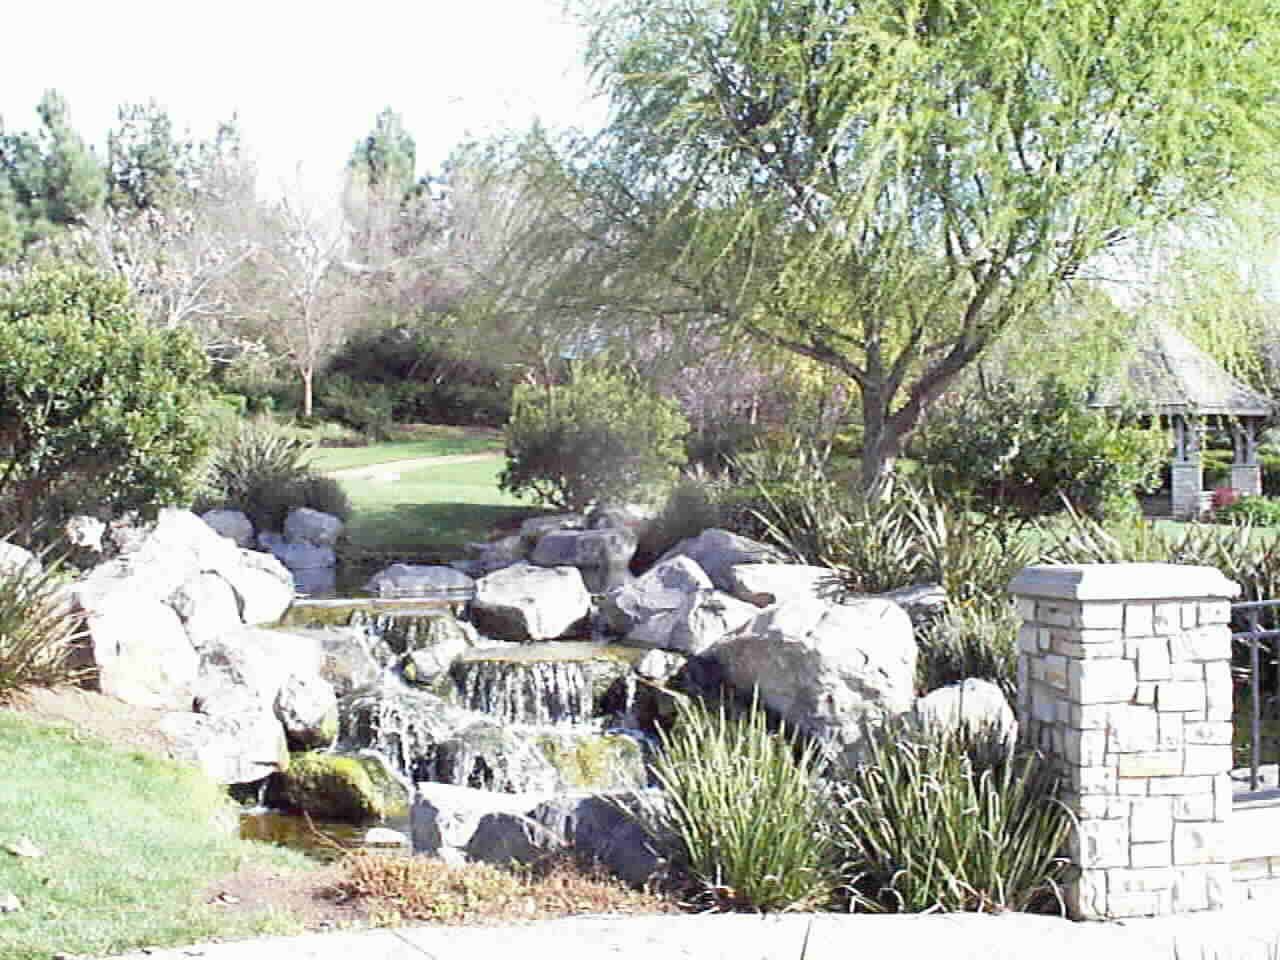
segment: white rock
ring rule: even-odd
[[[936,689],[917,701],[914,710],[916,721],[922,729],[938,733],[955,730],[964,725],[974,732],[992,730],[1008,742],[1016,741],[1018,725],[1012,709],[999,687],[988,681],[977,678],[968,678],[960,684]]]
[[[686,556],[679,555],[658,563],[643,575],[629,583],[610,591],[601,599],[600,610],[606,626],[618,634],[628,634],[646,622],[656,617],[674,614],[683,608],[689,595],[712,588],[711,580],[694,560]],[[669,631],[660,628],[649,633],[665,635]],[[645,641],[645,645],[661,647],[665,644]]]
[[[779,563],[783,558],[778,550],[760,542],[717,528],[703,530],[698,536],[682,540],[660,557],[660,562],[682,555],[691,558],[705,571],[715,587],[726,592],[732,592],[731,569],[735,564],[768,563]]]
[[[270,709],[256,709],[217,717],[191,713],[167,713],[161,719],[157,727],[174,743],[174,752],[179,760],[196,765],[212,780],[225,784],[254,782],[282,769],[287,765],[288,754],[283,728]]]
[[[521,563],[490,574],[479,580],[471,608],[472,621],[480,632],[495,639],[521,641],[554,639],[563,636],[585,621],[590,611],[590,597],[579,571],[573,567],[539,567]]]
[[[821,597],[827,584],[835,576],[834,571],[827,567],[797,564],[761,563],[733,564],[729,569],[730,593],[738,599],[762,608],[784,599],[795,597]]]
[[[86,614],[86,629],[101,692],[130,704],[154,708],[189,709],[195,690],[199,658],[177,613],[159,600],[131,588],[102,593],[78,595],[80,607]]]
[[[253,546],[255,533],[253,523],[245,513],[239,510],[225,509],[208,510],[200,518],[212,529],[220,535],[234,541],[238,547],[245,548]]]

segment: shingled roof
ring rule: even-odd
[[[1121,367],[1119,374],[1096,390],[1089,406],[1100,408],[1130,406],[1158,413],[1221,414],[1244,416],[1269,416],[1273,410],[1267,398],[1234,378],[1203,351],[1176,330],[1164,324],[1150,324],[1139,328],[1135,335],[1132,354]]]

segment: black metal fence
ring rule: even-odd
[[[1242,618],[1248,623],[1248,630],[1232,633],[1233,642],[1245,644],[1248,655],[1247,669],[1250,687],[1250,791],[1257,791],[1262,753],[1262,710],[1265,696],[1271,696],[1274,692],[1264,695],[1263,658],[1264,646],[1268,655],[1266,665],[1275,664],[1277,652],[1276,640],[1280,637],[1280,630],[1261,627],[1263,611],[1273,607],[1280,607],[1280,600],[1267,600],[1236,603],[1232,605],[1233,621]]]

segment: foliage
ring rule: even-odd
[[[826,800],[816,781],[822,757],[817,744],[798,745],[785,729],[775,733],[769,730],[763,707],[754,701],[742,715],[730,715],[722,702],[715,712],[696,702],[682,702],[673,730],[660,730],[662,748],[654,763],[654,776],[666,795],[660,800],[643,802],[635,815],[693,890],[698,901],[714,909],[759,911],[810,910],[826,902],[834,888]]]
[[[1012,706],[1016,702],[1019,617],[1010,598],[1002,592],[962,603],[949,603],[942,615],[916,634],[918,650],[916,688],[921,695],[943,687],[958,684],[969,678],[983,679],[998,685]]]
[[[1280,500],[1261,496],[1240,496],[1230,503],[1215,510],[1213,516],[1216,521],[1234,522],[1246,520],[1255,526],[1273,526],[1280,525]]]
[[[314,474],[310,466],[311,445],[264,421],[245,422],[231,441],[215,450],[206,470],[198,508],[203,510],[218,506],[242,510],[259,530],[281,530],[289,511],[296,507],[307,507],[332,513],[345,521],[350,515],[350,506],[344,493],[334,480]]]
[[[207,443],[200,415],[207,401],[207,362],[195,341],[182,330],[150,330],[135,317],[124,285],[89,270],[72,267],[37,268],[0,289],[0,448],[11,455],[0,477],[0,491],[16,502],[20,535],[29,538],[40,505],[77,482],[93,491],[93,501],[74,506],[125,511],[181,502],[188,496]]]
[[[636,552],[636,561],[643,566],[655,560],[682,539],[696,536],[706,529],[717,527],[735,528],[725,522],[722,499],[726,492],[726,484],[697,464],[682,472],[670,490],[658,515],[641,532]]]
[[[1063,495],[1080,509],[1101,517],[1132,498],[1135,490],[1150,492],[1158,482],[1161,465],[1167,460],[1167,437],[1158,429],[1141,429],[1087,408],[1085,395],[1053,374],[1028,387],[1010,382],[980,384],[953,397],[931,417],[918,452],[928,461],[935,483],[950,495],[969,500],[971,508],[1000,516],[1027,519],[1061,510]]]
[[[500,478],[500,489],[519,495],[527,492],[560,509],[581,510],[594,503],[623,501],[654,486],[670,482],[685,459],[681,443],[688,426],[675,403],[651,393],[627,376],[595,361],[575,366],[567,384],[541,387],[525,384],[516,387],[512,414],[506,428],[507,465]]]
[[[1032,752],[1021,752],[993,731],[972,732],[964,728],[922,735],[902,721],[868,732],[868,762],[850,771],[840,789],[838,842],[854,908],[905,912],[1013,909],[1062,906],[1057,890],[1068,874],[1064,846],[1071,824],[1071,814],[1057,801],[1058,775],[1047,758]]]
[[[4,703],[30,686],[51,686],[77,679],[78,672],[71,661],[75,645],[82,635],[82,619],[68,605],[61,593],[63,578],[58,564],[41,567],[29,564],[15,570],[0,567],[0,703]],[[6,542],[0,539],[0,549]]]
[[[545,286],[547,313],[598,316],[604,305],[638,317],[714,319],[831,368],[862,395],[864,487],[878,485],[927,406],[1004,332],[1049,302],[1095,258],[1157,226],[1202,210],[1263,169],[1272,151],[1280,38],[1259,39],[1254,25],[1273,15],[1269,0],[1232,0],[1227,8],[1200,0],[1164,0],[1156,10],[1111,0],[1090,0],[1067,8],[1007,0],[992,3],[904,4],[883,0],[850,5],[752,0],[616,0],[581,6],[594,32],[588,58],[612,107],[609,127],[593,142],[535,149],[565,209],[525,249],[556,273]]]
[[[339,374],[326,377],[318,399],[318,408],[320,413],[361,432],[371,443],[389,439],[392,422],[393,401],[390,390],[376,384],[357,384],[348,377]]]

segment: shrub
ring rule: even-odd
[[[1058,776],[1050,761],[1036,753],[1019,751],[990,731],[977,733],[962,729],[923,735],[904,723],[891,723],[877,731],[868,731],[869,762],[851,771],[838,789],[840,821],[836,838],[854,908],[907,912],[1009,909],[1022,910],[1062,905],[1057,890],[1069,866],[1062,853],[1071,823],[1070,813],[1057,800]]]
[[[323,414],[360,432],[369,440],[375,442],[389,439],[393,420],[393,398],[391,390],[387,387],[377,383],[359,383],[342,374],[333,374],[324,381],[317,404],[318,408]]]
[[[516,494],[530,493],[558,509],[581,511],[593,503],[624,500],[654,486],[670,482],[685,458],[680,442],[688,427],[675,402],[651,394],[624,374],[597,362],[577,367],[567,384],[541,387],[524,384],[516,389],[512,415],[506,426],[506,465],[500,477],[500,489]]]
[[[1271,526],[1280,525],[1280,500],[1257,496],[1238,496],[1231,502],[1225,504],[1214,512],[1214,519],[1219,521],[1234,522],[1245,520],[1257,526]]]
[[[31,566],[7,573],[0,571],[0,702],[6,702],[27,687],[52,685],[76,679],[77,672],[72,666],[72,654],[82,635],[82,621],[60,594],[61,574],[57,564],[51,564],[42,571]]]
[[[633,812],[679,875],[687,880],[696,899],[715,909],[770,911],[811,908],[827,902],[834,887],[829,808],[816,779],[821,757],[815,744],[800,746],[784,731],[770,733],[763,708],[754,702],[743,715],[729,715],[723,703],[713,712],[697,701],[681,704],[674,731],[659,731],[663,748],[654,763],[654,775],[666,796]]]
[[[1015,702],[1017,689],[1016,672],[1020,619],[1010,598],[1001,593],[949,606],[941,617],[917,634],[918,651],[916,687],[920,695],[973,678],[986,680],[998,685],[1012,706]]]
[[[351,514],[350,502],[335,480],[314,473],[309,464],[312,445],[267,422],[245,423],[230,442],[216,450],[207,467],[202,491],[197,500],[197,509],[203,510],[218,506],[243,510],[258,530],[281,530],[289,511],[297,507],[309,507],[336,515],[345,521]]]
[[[207,362],[195,339],[183,331],[150,329],[133,312],[126,287],[121,282],[87,269],[61,266],[37,268],[0,288],[0,447],[9,461],[0,475],[0,494],[15,503],[20,538],[28,541],[38,519],[60,526],[61,516],[39,516],[42,505],[64,503],[71,488],[92,493],[85,510],[144,511],[183,501],[190,495],[207,442],[201,414],[209,394]]]
[[[973,507],[983,512],[1030,518],[1060,511],[1063,495],[1086,512],[1099,517],[1128,506],[1137,490],[1149,491],[1158,486],[1161,466],[1167,461],[1168,440],[1159,429],[1143,429],[1088,409],[1079,391],[1051,375],[1028,389],[1007,382],[973,391],[955,399],[931,419],[920,438],[920,447],[938,488],[971,501]]]

